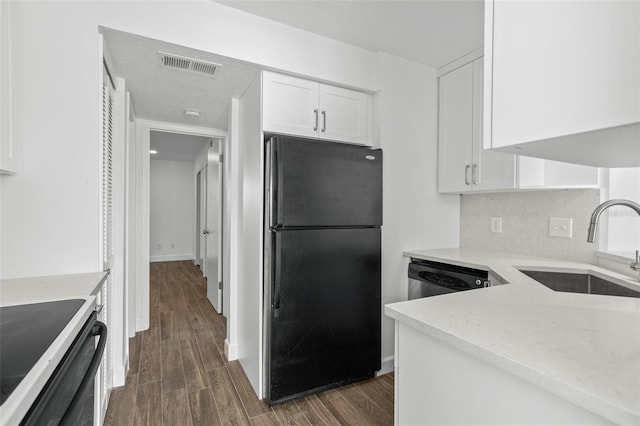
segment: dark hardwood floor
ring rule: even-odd
[[[130,367],[125,386],[112,390],[105,425],[215,425],[222,424],[265,425],[393,425],[393,376],[388,374],[366,381],[331,390],[270,408],[257,398],[238,361],[228,362],[224,356],[225,318],[217,314],[206,298],[206,283],[198,268],[191,261],[151,263],[150,283],[151,291],[150,328],[130,339]]]

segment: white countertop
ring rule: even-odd
[[[450,294],[385,305],[385,314],[524,379],[614,422],[622,424],[640,424],[640,298],[557,292],[553,291],[518,271],[517,267],[542,268],[547,270],[591,272],[596,275],[604,274],[631,288],[640,288],[640,284],[626,276],[591,265],[485,251],[462,249],[444,249],[405,252],[405,256],[430,260],[490,271],[508,283],[489,288]]]
[[[95,296],[107,276],[104,272],[92,273],[0,280],[0,307],[72,299],[83,299],[85,302],[43,355],[0,408],[0,424],[7,426],[18,425],[61,360],[95,307]]]
[[[104,272],[32,277],[0,280],[0,306],[7,306],[51,301],[68,299],[81,298],[88,296],[94,296],[108,275]]]

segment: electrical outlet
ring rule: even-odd
[[[162,244],[160,243],[161,244],[157,244],[157,249],[162,249]]]
[[[491,217],[491,232],[494,233],[502,233],[502,217]]]
[[[572,238],[572,218],[559,218],[549,217],[549,228],[548,235],[552,237],[567,238]]]

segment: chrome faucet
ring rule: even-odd
[[[592,214],[588,231],[588,235],[587,242],[594,243],[596,239],[600,215],[608,208],[615,205],[620,205],[629,207],[635,211],[640,217],[640,204],[637,203],[630,200],[622,199],[615,199],[613,200],[605,201],[597,207]],[[630,268],[636,271],[640,271],[640,258],[638,250],[635,251],[635,261],[630,264]]]

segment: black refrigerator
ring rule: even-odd
[[[371,377],[381,366],[381,238],[382,212],[382,150],[358,146],[278,135],[267,138],[265,152],[264,343],[265,398],[270,405]]]

